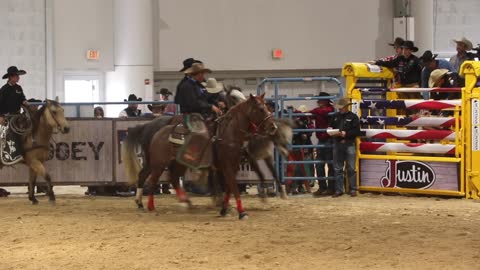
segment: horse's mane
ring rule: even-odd
[[[37,132],[40,125],[40,120],[45,111],[48,107],[47,103],[45,103],[45,104],[41,106],[41,108],[34,112],[32,116],[32,126],[33,124],[32,134],[36,133]],[[49,103],[54,106],[60,106],[60,105],[57,101],[49,100],[48,101]],[[32,113],[31,110],[30,113]]]

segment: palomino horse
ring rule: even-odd
[[[34,191],[37,177],[40,176],[45,179],[47,186],[47,193],[50,202],[54,202],[55,200],[51,178],[46,169],[43,163],[48,160],[49,152],[49,143],[53,134],[58,131],[64,134],[70,131],[69,125],[64,115],[64,110],[57,101],[50,100],[46,100],[45,105],[37,111],[33,113],[32,121],[33,123],[33,128],[30,134],[24,137],[22,141],[22,145],[24,150],[23,161],[29,168],[29,185],[28,189],[29,193],[29,200],[34,204],[38,204],[38,200],[34,197]]]
[[[227,199],[232,192],[237,200],[237,208],[241,219],[245,218],[247,215],[242,206],[239,192],[236,183],[235,177],[239,168],[241,151],[244,142],[248,141],[252,134],[251,126],[255,126],[259,127],[268,126],[267,130],[272,133],[275,132],[276,127],[273,123],[272,115],[267,111],[264,100],[263,95],[258,97],[250,96],[248,100],[235,106],[228,111],[226,115],[218,119],[218,126],[216,136],[217,139],[214,144],[214,166],[222,172],[225,176]],[[149,157],[144,157],[147,162],[139,175],[140,168],[136,162],[134,147],[137,138],[129,135],[124,143],[124,155],[125,167],[129,178],[138,181],[137,197],[136,202],[139,207],[143,207],[141,200],[142,189],[139,182],[145,179],[150,175],[152,181],[156,183],[166,167],[170,172],[169,179],[176,191],[178,197],[180,201],[190,204],[190,201],[179,184],[179,177],[185,175],[186,167],[175,160],[176,154],[178,147],[167,140],[175,125],[167,125],[159,130],[153,137],[149,146]],[[149,209],[153,209],[153,200],[149,201]],[[232,162],[224,162],[221,160],[230,160],[231,158]]]

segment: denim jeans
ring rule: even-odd
[[[318,163],[315,165],[316,169],[317,177],[334,177],[334,171],[332,163]],[[322,161],[332,161],[333,157],[333,148],[317,148],[317,160]],[[331,179],[332,180],[323,180],[319,179],[318,181],[320,190],[325,190],[334,191],[334,186],[335,180]],[[334,143],[330,140],[322,140],[318,142],[319,145],[324,144],[330,144]],[[328,171],[328,176],[326,174],[325,165],[327,165]]]
[[[356,175],[355,167],[356,159],[356,148],[355,143],[347,143],[335,142],[334,147],[333,156],[335,176],[335,192],[340,193],[344,192],[345,173],[344,168],[345,166],[347,173],[351,192],[357,190]]]

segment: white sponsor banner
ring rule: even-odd
[[[471,146],[473,151],[479,151],[480,149],[480,100],[478,99],[472,99],[471,103],[471,107],[472,129],[472,135],[471,133],[472,139],[472,146]]]

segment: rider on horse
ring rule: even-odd
[[[6,74],[1,79],[8,79],[7,83],[0,89],[0,124],[4,125],[5,119],[5,115],[10,114],[16,114],[20,113],[21,105],[27,106],[28,104],[22,88],[21,86],[17,84],[20,79],[20,75],[26,74],[25,70],[19,70],[16,66],[12,66],[8,68],[8,69]]]
[[[212,114],[219,115],[223,112],[212,102],[208,95],[210,95],[202,84],[205,80],[205,74],[212,71],[205,67],[201,61],[187,58],[184,62],[184,70],[185,76],[180,82],[177,87],[177,91],[174,100],[180,107],[180,111],[184,116],[184,124],[191,133],[185,141],[184,147],[180,150],[179,161],[192,168],[208,167],[212,156],[204,153],[209,153],[210,130],[208,130],[204,121],[209,118]]]
[[[0,89],[0,140],[4,140],[6,136],[7,130],[6,119],[13,115],[18,115],[22,105],[29,106],[21,86],[17,84],[20,79],[20,75],[26,74],[25,70],[20,70],[14,66],[8,67],[8,69],[6,74],[1,79],[8,79],[7,83]],[[21,158],[22,151],[20,148],[20,139],[18,134],[12,135],[11,140],[15,142],[15,146],[9,145],[9,150],[7,156],[9,160],[6,162],[15,162]],[[3,152],[2,154],[2,160],[4,160]]]

